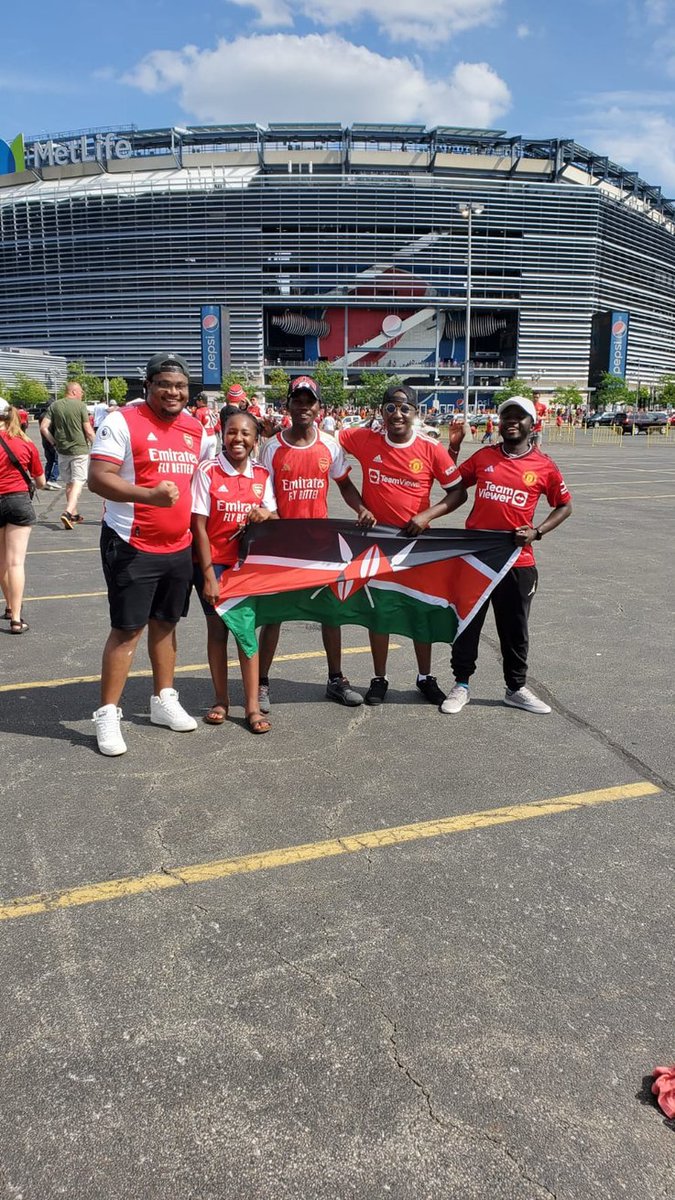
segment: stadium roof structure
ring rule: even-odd
[[[293,167],[293,155],[300,171],[305,163],[309,171],[346,174],[369,172],[420,175],[477,174],[498,171],[500,175],[536,176],[540,181],[569,182],[614,190],[615,197],[673,222],[675,218],[675,201],[665,198],[660,187],[649,184],[634,172],[568,138],[529,138],[499,130],[440,125],[430,129],[415,123],[356,123],[348,127],[336,122],[278,122],[264,126],[254,123],[176,126],[162,129],[140,130],[133,126],[70,131],[25,142],[27,152],[32,145],[63,142],[74,138],[91,139],[107,134],[127,139],[131,147],[131,158],[145,160],[149,168],[167,166],[192,169],[200,166],[199,155],[226,156],[245,155],[264,173],[279,173]],[[104,156],[99,155],[90,173],[112,169]],[[31,168],[32,178],[54,178],[53,169],[45,175],[40,168]],[[2,177],[3,187],[13,182]],[[24,177],[15,184],[30,182]],[[311,160],[320,151],[324,156]]]

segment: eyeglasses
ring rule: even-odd
[[[149,381],[149,386],[155,390],[165,392],[173,390],[178,390],[182,392],[187,391],[189,386],[187,381],[182,381],[153,379]]]
[[[406,403],[402,403],[398,404],[394,402],[390,402],[383,406],[384,414],[391,415],[398,411],[405,416],[416,411],[413,406]]]

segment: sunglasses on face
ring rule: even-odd
[[[386,415],[391,415],[398,411],[405,416],[415,411],[414,407],[406,403],[402,403],[398,404],[394,402],[385,403],[383,410]]]

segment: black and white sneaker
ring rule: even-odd
[[[425,699],[430,703],[439,708],[447,698],[445,693],[439,688],[436,677],[431,676],[427,676],[421,680],[418,678],[416,684],[417,688]]]
[[[342,675],[340,678],[334,681],[328,680],[326,688],[326,697],[337,702],[349,707],[355,707],[360,706],[363,702],[363,698],[360,693],[351,688],[349,681]]]
[[[371,681],[370,685],[364,699],[366,704],[370,706],[378,706],[384,703],[388,689],[388,680],[384,677],[373,677]]]

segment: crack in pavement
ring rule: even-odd
[[[395,1019],[389,1015],[359,976],[355,975],[334,951],[333,958],[345,980],[356,985],[364,994],[370,1004],[389,1028],[387,1040],[390,1055],[397,1069],[413,1086],[416,1092],[421,1098],[428,1116],[441,1130],[454,1132],[463,1136],[475,1144],[486,1142],[503,1154],[522,1179],[534,1187],[549,1200],[557,1200],[557,1194],[528,1174],[526,1168],[515,1156],[504,1142],[485,1131],[461,1122],[450,1121],[436,1110],[430,1091],[413,1073],[402,1058],[398,1043],[398,1025]],[[321,917],[325,939],[328,943],[327,920]]]
[[[539,679],[532,675],[531,679],[538,693],[557,711],[571,723],[618,756],[634,771],[668,792],[675,793],[675,781],[662,776],[643,760],[616,741],[592,723],[569,708]],[[483,634],[484,639],[496,653],[501,663],[499,643],[488,635]]]

